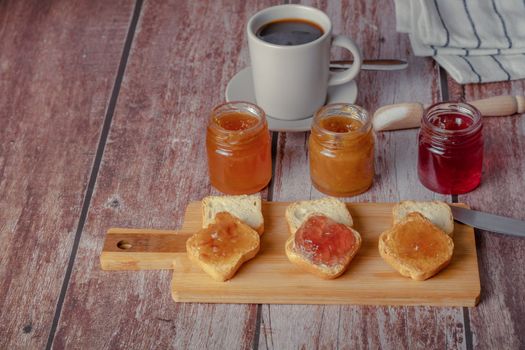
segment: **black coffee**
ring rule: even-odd
[[[301,19],[283,19],[271,22],[264,25],[257,31],[256,36],[266,42],[278,45],[290,46],[295,45],[299,45],[314,41],[323,35],[323,29],[318,25],[309,21]]]

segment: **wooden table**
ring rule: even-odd
[[[137,349],[170,348],[263,349],[320,348],[481,348],[516,349],[525,347],[525,240],[481,231],[476,233],[482,292],[479,306],[471,308],[177,304],[170,297],[171,271],[105,272],[100,270],[99,257],[106,229],[112,226],[163,228],[179,228],[186,203],[218,192],[209,185],[204,145],[206,119],[211,108],[224,100],[225,85],[236,72],[250,64],[244,30],[248,17],[261,9],[281,2],[270,0],[246,1],[138,1],[114,0],[0,1],[0,348]],[[384,104],[409,101],[466,100],[504,94],[525,94],[525,81],[459,86],[429,58],[413,57],[407,36],[396,33],[393,2],[347,1],[304,1],[325,10],[333,20],[335,32],[352,36],[368,58],[408,57],[410,68],[401,72],[362,72],[358,78],[359,94],[357,103],[372,111]],[[482,187],[464,196],[439,196],[425,189],[416,179],[416,130],[377,134],[376,182],[368,192],[349,201],[397,201],[401,199],[437,199],[466,202],[476,209],[525,219],[525,118],[518,116],[485,119],[486,149]],[[270,202],[321,197],[309,180],[306,133],[272,133],[274,175],[270,186],[261,195]],[[333,52],[334,58],[344,58],[342,51]]]

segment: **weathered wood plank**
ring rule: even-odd
[[[312,344],[327,348],[381,348],[388,349],[411,348],[465,348],[462,308],[395,307],[321,306],[277,306],[271,305],[262,307],[260,348],[279,348],[308,346]],[[440,99],[438,67],[429,59],[413,57],[407,36],[396,33],[393,2],[382,3],[349,0],[339,2],[314,1],[309,3],[327,12],[334,25],[334,32],[351,36],[362,49],[365,58],[375,58],[406,57],[409,61],[409,69],[401,72],[362,72],[357,80],[359,91],[357,103],[372,112],[377,108],[386,104],[413,101],[428,103]],[[419,182],[416,171],[417,151],[417,130],[378,133],[376,148],[376,176],[374,186],[365,194],[347,199],[351,201],[397,201],[403,199],[441,199],[451,201],[450,197],[436,195],[424,188]],[[273,199],[281,201],[323,196],[310,185],[307,148],[307,134],[280,133],[279,138],[274,193]],[[334,51],[334,55],[346,55],[340,51]]]
[[[211,108],[224,100],[224,90],[229,79],[240,69],[248,65],[248,54],[244,29],[249,16],[273,2],[189,1],[174,0],[159,2],[144,2],[105,153],[60,322],[54,344],[58,348],[207,348],[230,349],[250,347],[254,339],[257,305],[231,305],[175,304],[170,296],[171,271],[127,272],[107,272],[101,270],[99,258],[107,228],[115,226],[174,229],[180,227],[186,204],[216,191],[210,187],[204,146],[206,122]]]
[[[525,239],[501,236],[481,231],[477,233],[478,253],[482,292],[482,299],[477,308],[469,309],[473,345],[477,348],[499,348],[512,349],[525,348],[525,294],[522,290],[525,286],[525,276],[522,268],[525,264]],[[468,202],[473,208],[492,213],[525,220],[525,198],[522,194],[525,190],[525,115],[517,115],[510,117],[493,117],[484,119],[484,129],[485,149],[481,187],[468,194],[459,196],[459,200]],[[451,100],[470,100],[507,94],[525,95],[525,80],[520,81],[485,84],[476,84],[461,86],[450,80]]]
[[[6,1],[0,2],[0,244],[0,349],[38,349],[46,346],[64,276],[70,256],[83,200],[107,106],[112,90],[133,8],[132,1]]]

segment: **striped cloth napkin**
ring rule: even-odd
[[[397,29],[400,32],[408,33],[414,53],[418,56],[431,56],[459,83],[478,83],[521,79],[525,78],[525,0],[395,0]]]

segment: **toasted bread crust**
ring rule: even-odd
[[[378,246],[380,255],[385,261],[402,275],[419,281],[428,279],[438,273],[450,263],[452,257],[454,245],[452,239],[444,232],[434,225],[429,220],[419,213],[413,211],[390,229],[382,233],[379,239]],[[401,253],[406,247],[401,246],[401,243],[393,238],[397,235],[404,235],[408,229],[414,229],[406,225],[419,225],[417,230],[421,230],[422,234],[432,239],[440,241],[440,247],[432,258],[422,258],[418,260],[407,258]]]
[[[214,223],[214,218],[218,210],[212,207],[215,205],[220,205],[221,211],[225,211],[228,212],[253,228],[261,236],[264,232],[264,219],[262,213],[262,207],[260,195],[237,195],[235,196],[208,196],[202,199],[201,214],[202,212],[202,227],[204,228]],[[255,224],[257,222],[260,224]]]
[[[255,257],[259,251],[260,247],[260,240],[259,235],[256,231],[234,216],[227,212],[222,212],[217,214],[217,216],[226,215],[235,221],[239,233],[246,236],[252,243],[245,251],[233,255],[223,262],[216,262],[204,261],[200,255],[198,240],[200,231],[191,236],[186,242],[186,248],[189,259],[196,264],[216,281],[225,281],[232,278],[241,266],[247,261]]]
[[[395,205],[392,210],[393,218],[393,223],[396,224],[405,218],[408,213],[413,212],[418,212],[431,221],[436,226],[452,237],[454,229],[454,219],[449,205],[441,201],[419,201],[405,200],[407,201],[402,201]]]
[[[344,202],[332,197],[325,197],[320,199],[312,200],[300,201],[292,203],[286,208],[285,216],[288,227],[291,234],[294,234],[297,230],[312,213],[318,213],[327,216],[335,221],[350,227],[353,225],[353,220]],[[301,213],[300,217],[297,213]]]

